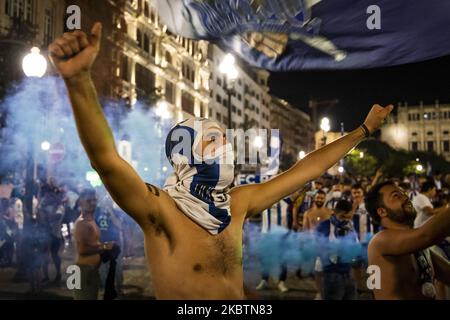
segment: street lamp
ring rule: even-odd
[[[327,140],[326,134],[330,131],[330,120],[326,117],[325,117],[321,120],[321,124],[320,127],[323,132],[322,145],[323,146],[327,145],[326,144],[326,140]]]
[[[22,67],[24,72],[27,77],[36,77],[40,78],[44,76],[46,72],[47,68],[47,62],[43,55],[40,54],[40,49],[36,47],[33,47],[30,53],[25,56],[22,62]]]
[[[25,75],[30,78],[40,78],[44,76],[46,72],[47,68],[47,62],[43,55],[40,54],[39,48],[33,47],[30,53],[25,56],[22,62],[22,68]],[[33,213],[34,179],[35,181],[35,168],[34,147],[30,138],[28,149],[28,155],[26,167],[26,184],[25,188],[26,192],[25,197],[25,207],[29,216],[32,217]]]
[[[301,150],[303,151],[300,151],[298,156],[300,160],[304,158],[305,158],[306,154],[305,151]]]
[[[420,164],[419,163],[416,167],[416,171],[421,172],[423,171],[423,166]]]
[[[341,175],[344,171],[344,167],[343,166],[339,166],[338,169],[338,171]]]
[[[41,144],[41,149],[44,151],[48,151],[50,149],[51,145],[48,141],[43,141]]]
[[[169,106],[168,102],[163,99],[157,103],[155,111],[155,115],[162,121],[157,122],[157,130],[159,131],[158,135],[162,138],[168,120],[172,119],[172,114],[169,108]],[[165,159],[164,161],[163,153],[160,153],[160,168],[164,174],[167,170],[167,168],[164,164]],[[158,172],[158,173],[160,177],[162,183],[163,181],[163,174],[160,172]],[[148,172],[148,167],[147,170],[143,169]]]
[[[360,152],[360,158],[363,159],[364,157],[364,152]]]
[[[158,102],[157,105],[155,112],[155,114],[163,120],[166,120],[171,118],[171,113],[169,110],[169,106],[167,102],[163,100],[163,101]]]
[[[236,67],[236,62],[234,56],[231,54],[227,54],[224,58],[219,66],[220,73],[224,74],[226,78],[226,89],[228,97],[228,128],[232,130],[232,113],[231,98],[234,90],[234,86],[235,82],[239,75],[238,69]]]

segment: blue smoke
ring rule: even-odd
[[[59,182],[70,181],[85,181],[87,171],[92,171],[88,158],[80,143],[63,79],[56,77],[47,77],[39,79],[33,78],[25,79],[12,89],[0,105],[2,112],[6,112],[6,126],[2,131],[3,142],[1,146],[0,175],[9,172],[20,172],[24,169],[25,161],[31,152],[36,162],[47,168],[52,168],[51,173]],[[130,110],[118,101],[103,101],[104,111],[115,137],[116,142],[125,137],[132,143],[132,159],[137,164],[136,169],[142,178],[149,183],[160,184],[164,181],[166,173],[161,170],[165,165],[170,171],[170,167],[165,158],[162,158],[164,137],[172,123],[162,121],[156,117],[152,110],[146,112],[139,102],[134,109]],[[48,151],[41,150],[41,144],[44,140],[53,144],[60,143],[64,146],[65,154],[64,159],[53,165]]]
[[[342,263],[353,263],[367,259],[367,250],[364,245],[355,242],[351,236],[339,238],[334,241],[329,241],[328,237],[316,233],[304,232],[288,232],[284,227],[273,227],[269,233],[260,233],[260,226],[249,223],[245,225],[246,241],[245,256],[256,258],[264,270],[268,272],[273,276],[277,276],[280,271],[281,264],[291,267],[295,270],[300,268],[303,274],[313,273],[317,257],[321,257],[322,265],[324,267],[334,263],[328,258],[337,255]]]

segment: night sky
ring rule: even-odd
[[[450,56],[413,64],[385,68],[345,71],[308,71],[285,73],[272,73],[270,80],[271,93],[283,98],[303,110],[308,111],[308,98],[325,99],[338,99],[339,103],[333,108],[318,108],[318,119],[325,115],[329,117],[331,121],[332,130],[339,131],[340,122],[344,122],[346,131],[353,129],[359,125],[364,119],[371,106],[375,103],[384,105],[392,103],[396,106],[398,102],[407,101],[409,105],[418,104],[422,99],[425,104],[433,104],[437,98],[441,103],[450,103]]]

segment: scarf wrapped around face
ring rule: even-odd
[[[169,132],[166,142],[166,155],[175,170],[166,181],[164,189],[174,200],[179,208],[184,214],[213,235],[220,233],[228,226],[231,220],[230,199],[229,190],[234,178],[234,163],[233,150],[231,144],[222,145],[223,133],[219,130],[220,126],[212,120],[200,118],[191,118],[177,125]],[[211,139],[216,140],[201,151],[202,140],[212,141]]]

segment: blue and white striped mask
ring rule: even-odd
[[[166,181],[164,189],[175,201],[180,210],[202,227],[212,234],[218,234],[228,226],[231,220],[230,200],[229,191],[234,179],[234,160],[233,149],[230,143],[223,144],[223,132],[220,128],[219,124],[212,120],[201,118],[191,118],[176,125],[169,133],[166,140],[166,154],[174,169],[174,173]],[[210,141],[203,151],[203,141]]]

